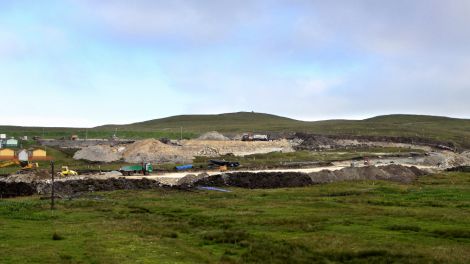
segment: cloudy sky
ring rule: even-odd
[[[208,114],[241,111],[266,112],[304,120],[315,120],[335,118],[365,118],[382,114],[403,113],[439,115],[470,118],[470,1],[466,0],[267,0],[167,0],[0,0],[0,94],[1,102],[0,124],[47,126],[93,126],[108,123],[127,123],[181,114]]]

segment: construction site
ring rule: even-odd
[[[4,197],[22,195],[26,193],[45,195],[50,191],[51,179],[51,161],[56,160],[56,184],[63,185],[79,186],[82,180],[87,187],[95,180],[99,186],[102,182],[118,179],[131,182],[145,179],[151,189],[156,186],[193,187],[201,184],[211,186],[214,178],[235,177],[251,175],[255,182],[263,175],[278,175],[274,177],[267,177],[263,184],[263,188],[273,188],[306,185],[338,181],[365,179],[382,179],[403,182],[410,182],[418,176],[461,167],[470,166],[470,151],[457,148],[449,143],[433,141],[412,142],[409,138],[335,136],[301,133],[288,133],[272,135],[260,134],[241,134],[227,136],[214,130],[203,134],[194,139],[173,140],[167,139],[145,139],[141,140],[119,139],[79,139],[73,137],[69,139],[38,139],[34,144],[41,148],[47,149],[64,157],[46,156],[44,150],[42,162],[37,162],[33,152],[22,156],[22,151],[17,151],[18,155],[0,163],[0,169],[10,168],[10,173],[4,173],[0,181],[3,185],[0,194]],[[69,187],[64,195],[83,191],[82,187],[73,188]],[[26,184],[32,187],[29,191],[17,190],[18,184]],[[106,190],[134,188],[130,186],[105,187]],[[248,184],[237,187],[258,188],[258,183]],[[305,180],[300,184],[296,182],[299,177]],[[138,188],[146,188],[140,184]]]

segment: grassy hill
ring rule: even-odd
[[[182,129],[184,138],[191,138],[208,131],[216,130],[223,133],[262,132],[302,132],[324,134],[337,134],[375,136],[396,136],[417,137],[452,142],[470,149],[470,119],[460,119],[444,117],[415,115],[394,115],[380,116],[362,120],[331,120],[310,122],[297,120],[268,114],[248,112],[239,112],[215,115],[183,115],[170,117],[125,125],[106,125],[88,129],[80,128],[48,128],[44,129],[36,127],[0,127],[0,132],[15,136],[27,135],[31,136],[35,135],[56,138],[75,134],[84,139],[88,134],[88,138],[106,138],[112,136],[117,130],[117,136],[125,138],[140,138],[159,137],[180,138]]]
[[[227,132],[262,131],[276,131],[298,127],[309,122],[300,121],[284,117],[262,113],[242,112],[232,113],[213,115],[184,115],[176,116],[136,123],[125,125],[108,125],[94,128],[99,130],[106,129],[106,130],[118,128],[124,130],[138,130],[142,131],[159,129],[158,130],[180,131],[181,126],[185,130],[200,133],[215,130],[223,132]]]

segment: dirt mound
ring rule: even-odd
[[[198,156],[211,157],[216,157],[220,155],[219,150],[215,148],[208,146],[206,146],[198,152],[197,153],[196,155]]]
[[[118,150],[108,145],[98,145],[94,146],[91,146],[83,148],[75,153],[73,157],[73,158],[77,160],[84,159],[82,160],[96,161],[109,162],[118,161],[121,157],[121,156]]]
[[[32,195],[36,193],[36,190],[35,185],[29,183],[21,182],[8,182],[0,181],[0,197],[2,198],[6,198],[20,196],[28,196]]]
[[[195,182],[194,185],[217,186],[230,186],[246,188],[270,188],[299,187],[322,183],[329,183],[338,181],[359,180],[386,180],[404,183],[410,183],[420,176],[424,175],[424,172],[415,167],[408,167],[397,165],[389,165],[380,167],[371,166],[367,167],[345,168],[341,170],[335,171],[324,170],[319,172],[314,172],[309,174],[293,172],[280,172],[258,173],[244,172],[232,173],[210,176],[202,179]]]
[[[270,188],[293,187],[299,187],[313,184],[308,175],[303,173],[287,172],[283,173],[271,172],[266,173],[262,172],[257,173],[245,172],[239,172],[235,173],[216,175],[208,177],[195,182],[194,185],[219,186],[230,186],[253,189],[258,188]]]
[[[191,153],[187,153],[182,151],[181,147],[176,146],[172,145],[168,145],[163,143],[158,140],[152,139],[147,139],[145,140],[137,141],[127,146],[122,155],[125,161],[130,163],[151,162],[162,163],[166,162],[185,163],[191,162],[192,158]]]
[[[336,148],[337,146],[336,142],[332,139],[328,137],[320,135],[309,134],[303,133],[296,133],[295,136],[296,139],[300,139],[300,144],[295,147],[296,150],[302,150],[319,151],[317,150]]]
[[[29,183],[40,180],[47,180],[51,178],[51,173],[47,170],[39,170],[37,171],[32,171],[27,173],[17,174],[13,174],[9,176],[4,179],[5,182],[18,182]]]
[[[386,180],[404,183],[410,183],[416,179],[419,176],[425,175],[425,172],[422,171],[415,167],[409,167],[398,165],[388,165],[379,167],[372,166],[352,168],[345,168],[341,170],[333,171],[324,170],[319,172],[310,173],[309,175],[313,183],[326,183],[339,181],[356,180]]]
[[[201,140],[213,140],[222,141],[229,140],[229,138],[224,136],[224,135],[216,131],[213,131],[202,134],[198,139]]]
[[[205,178],[209,176],[208,175],[207,173],[202,173],[197,175],[193,174],[189,174],[181,178],[177,181],[175,185],[184,186],[191,186],[196,182]]]
[[[57,194],[64,195],[70,195],[76,193],[86,192],[101,191],[128,190],[151,189],[160,188],[161,186],[159,182],[154,180],[145,179],[127,179],[122,177],[120,178],[111,178],[103,180],[90,179],[78,180],[63,181],[55,183],[55,190]],[[50,193],[50,189],[51,185],[49,184],[40,190],[44,194]]]

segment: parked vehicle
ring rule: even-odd
[[[152,164],[148,163],[143,163],[140,165],[135,165],[125,166],[120,168],[119,170],[125,177],[125,175],[130,176],[134,174],[138,174],[149,175],[153,170]]]
[[[234,162],[222,160],[209,160],[209,167],[214,167],[218,166],[218,167],[222,166],[231,167],[236,167],[240,166],[240,163],[238,162]]]
[[[269,141],[269,139],[268,135],[260,134],[244,134],[241,140],[244,141]]]

